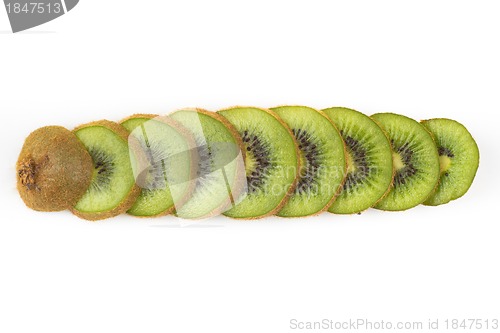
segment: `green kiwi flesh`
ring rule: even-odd
[[[420,204],[426,200],[436,187],[438,183],[440,174],[439,157],[434,141],[430,133],[418,122],[410,118],[401,115],[390,113],[379,113],[371,116],[387,134],[390,140],[393,153],[393,164],[395,171],[394,179],[392,187],[387,195],[374,206],[378,209],[393,211],[405,210]]]
[[[234,108],[218,111],[218,113],[227,119],[236,129],[241,136],[246,150],[245,162],[247,186],[246,196],[232,208],[223,214],[234,218],[259,218],[277,213],[286,202],[290,193],[294,190],[298,174],[299,163],[298,149],[292,133],[285,123],[272,111],[253,107],[234,107]]]
[[[433,135],[438,149],[440,165],[440,181],[438,186],[434,193],[423,204],[434,206],[444,204],[463,196],[469,189],[475,177],[479,164],[479,152],[478,147],[473,137],[463,125],[456,121],[449,119],[438,118],[422,121],[422,123]]]
[[[392,152],[390,142],[381,128],[369,117],[355,110],[339,107],[333,107],[322,111],[332,120],[339,130],[346,144],[348,165],[345,182],[341,192],[329,209],[329,212],[337,214],[351,214],[361,212],[373,206],[386,194],[392,183],[393,173]]]
[[[94,167],[90,186],[82,197],[72,209],[73,213],[82,218],[90,220],[100,220],[123,213],[130,208],[139,194],[139,189],[136,185],[131,165],[127,140],[128,132],[121,126],[114,122],[104,120],[82,125],[73,131],[84,145],[92,158]]]
[[[64,127],[56,126],[46,126],[33,131],[25,140],[16,165],[17,185],[18,192],[25,203],[29,208],[40,211],[61,211],[73,207],[86,191],[91,181],[93,166],[92,159],[83,145],[73,133]]]
[[[345,145],[336,127],[325,115],[314,109],[303,106],[281,106],[272,109],[291,129],[295,137],[300,153],[300,169],[298,181],[294,191],[287,202],[276,215],[283,217],[296,217],[313,215],[323,211],[329,207],[342,185],[346,169]]]
[[[238,197],[245,181],[244,156],[242,140],[234,127],[223,117],[218,114],[199,109],[187,109],[177,111],[168,115],[185,127],[193,134],[196,144],[196,151],[198,155],[198,164],[195,188],[189,199],[181,206],[176,208],[176,216],[189,219],[197,219],[206,218],[217,215],[230,208],[234,201],[234,197]]]
[[[141,188],[141,193],[133,205],[126,213],[139,217],[155,217],[169,214],[173,212],[177,205],[181,205],[191,193],[193,186],[192,176],[194,172],[193,139],[189,133],[176,122],[168,117],[151,115],[134,115],[122,121],[122,125],[131,133],[129,142],[131,147],[132,165],[137,182]]]

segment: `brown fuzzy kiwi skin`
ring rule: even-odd
[[[16,166],[17,189],[26,206],[36,211],[59,211],[68,209],[75,205],[89,187],[92,177],[93,164],[90,156],[82,143],[72,132],[62,126],[46,126],[36,130],[27,137],[20,153]]]
[[[295,146],[295,150],[297,158],[296,174],[294,180],[290,186],[287,192],[281,201],[275,208],[268,212],[264,214],[256,216],[250,217],[238,218],[232,217],[228,217],[234,220],[255,220],[274,215],[282,209],[289,199],[291,195],[295,190],[298,183],[300,172],[301,163],[300,158],[300,150],[297,143],[296,139],[288,125],[273,111],[268,109],[258,107],[248,106],[243,106],[239,105],[219,110],[217,112],[239,108],[251,108],[258,109],[267,113],[276,119],[287,131],[291,137],[293,141]]]
[[[313,110],[317,112],[327,119],[333,126],[339,135],[341,139],[343,146],[345,161],[344,169],[343,172],[344,176],[335,193],[330,200],[322,209],[315,213],[305,216],[301,216],[300,218],[310,217],[319,215],[327,211],[341,192],[342,189],[347,177],[347,148],[345,143],[337,127],[329,117],[322,111],[311,107],[300,105],[288,105],[279,105],[275,107],[306,107]],[[285,219],[292,219],[298,217],[290,216],[282,216],[276,215],[277,217]],[[288,195],[289,197],[294,194],[293,192]],[[300,178],[298,176],[297,183]],[[299,151],[300,154],[300,148]]]
[[[136,184],[134,184],[124,200],[117,206],[110,211],[100,212],[83,212],[76,210],[73,206],[70,210],[73,214],[83,219],[91,221],[96,221],[114,217],[123,213],[124,213],[133,205],[140,193],[140,187]],[[115,122],[107,120],[100,120],[76,127],[73,131],[75,134],[78,130],[89,127],[104,127],[112,131],[128,144],[128,140],[129,132],[122,126]]]
[[[196,112],[210,117],[220,122],[228,129],[230,133],[236,141],[241,154],[242,158],[237,160],[237,170],[244,170],[244,162],[246,155],[246,150],[244,147],[243,141],[240,135],[236,129],[227,119],[220,115],[214,112],[199,108],[185,108],[177,111],[183,111]],[[232,198],[236,198],[241,195],[245,185],[245,174],[242,175],[238,173],[235,175],[236,181],[235,185],[233,187],[234,191],[235,192],[231,193]],[[194,219],[195,220],[205,219],[219,215],[224,212],[227,208],[233,201],[229,197],[226,202],[222,203],[220,207],[215,209],[204,216]]]
[[[179,123],[173,119],[167,116],[161,116],[154,114],[135,114],[120,121],[120,124],[126,121],[131,119],[140,118],[155,119],[157,121],[162,122],[170,126],[175,128],[185,139],[188,143],[191,153],[192,166],[191,170],[190,179],[194,179],[197,172],[197,168],[195,167],[198,163],[198,157],[195,151],[196,144],[194,139],[191,133],[183,126]],[[134,217],[142,219],[150,218],[154,218],[161,217],[175,213],[175,204],[173,206],[160,213],[153,215],[142,216],[136,215],[127,214]],[[184,204],[189,199],[191,195],[194,190],[196,183],[192,181],[188,190],[185,196],[178,201],[178,205]],[[139,186],[139,194],[142,190]],[[144,163],[149,163],[148,161],[144,160]],[[133,207],[133,202],[132,204],[129,208]],[[137,196],[134,201],[136,200],[138,196]]]

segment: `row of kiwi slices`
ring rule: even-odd
[[[337,214],[359,213],[371,207],[389,211],[402,211],[421,204],[434,206],[444,204],[465,194],[473,182],[479,163],[479,151],[474,139],[465,127],[454,120],[441,118],[418,122],[400,114],[380,113],[369,116],[351,109],[339,107],[318,110],[304,106],[281,106],[269,109],[253,107],[235,107],[214,112],[198,109],[183,109],[165,116],[138,113],[119,122],[104,120],[82,125],[71,131],[59,126],[43,127],[31,133],[25,141],[17,163],[17,188],[26,205],[34,210],[45,211],[69,210],[79,217],[89,220],[99,220],[125,213],[139,217],[153,217],[171,214],[184,218],[197,219],[223,214],[232,218],[253,219],[273,215],[284,217],[310,216],[326,211]]]

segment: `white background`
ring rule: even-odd
[[[361,319],[395,321],[459,318],[496,318],[500,317],[499,222],[498,131],[500,103],[499,1],[234,1],[167,1],[83,0],[69,14],[24,33],[11,34],[5,10],[0,7],[0,98],[2,154],[0,169],[0,332],[274,332],[290,332],[290,318],[302,321]],[[37,213],[26,208],[15,191],[15,162],[25,137],[39,126],[57,124],[69,127],[104,118],[116,121],[134,112],[165,113],[181,107],[196,106],[214,110],[238,104],[269,107],[281,104],[302,104],[318,108],[342,105],[370,113],[391,111],[419,119],[446,117],[463,122],[477,140],[482,160],[474,185],[463,198],[442,207],[418,207],[407,212],[391,213],[370,210],[359,216],[321,215],[313,218],[290,220],[272,218],[251,222],[239,222],[220,217],[200,224],[183,224],[171,217],[144,221],[125,216],[96,223],[81,220],[68,213]]]

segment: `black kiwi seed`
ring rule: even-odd
[[[394,186],[404,185],[406,183],[406,179],[416,174],[417,170],[412,162],[413,155],[414,153],[409,146],[409,143],[406,143],[398,147],[395,146],[394,140],[390,140],[394,151],[400,155],[402,160],[405,165],[402,169],[396,171],[394,179]]]
[[[439,156],[446,156],[450,158],[453,158],[455,156],[453,152],[449,149],[445,147],[438,147],[438,152]],[[446,172],[445,171],[444,176],[448,177],[450,173]]]
[[[293,128],[292,131],[296,139],[299,148],[302,152],[305,158],[306,165],[302,166],[303,172],[299,180],[295,190],[296,193],[301,194],[307,191],[312,187],[316,180],[316,175],[319,170],[319,152],[315,143],[314,145],[314,138],[306,130]]]
[[[96,175],[92,181],[90,187],[95,190],[101,190],[109,188],[111,179],[115,169],[115,166],[113,157],[105,153],[101,150],[95,147],[89,147],[88,151],[92,159],[94,164],[94,168],[96,172]]]
[[[448,156],[449,158],[453,158],[454,156],[453,152],[449,149],[445,147],[438,147],[438,152],[440,156]]]
[[[350,136],[344,136],[342,129],[340,132],[344,139],[347,148],[352,157],[353,162],[356,166],[355,171],[348,173],[343,188],[344,192],[349,190],[358,184],[361,184],[369,175],[371,171],[367,157],[367,153],[365,148],[355,139]]]
[[[207,144],[205,144],[204,140],[195,140],[197,144],[196,150],[197,148],[198,160],[198,167],[196,171],[197,176],[196,183],[196,187],[202,186],[207,183],[202,179],[212,172],[213,166],[212,154]]]
[[[148,162],[150,166],[148,171],[148,175],[146,179],[143,187],[143,191],[144,195],[153,195],[154,190],[164,189],[166,187],[166,183],[165,166],[164,157],[161,152],[162,150],[161,145],[154,141],[148,142],[141,140],[140,145],[141,143],[142,150],[146,155]]]
[[[267,177],[267,170],[273,165],[269,160],[269,156],[270,154],[268,146],[262,143],[258,136],[245,130],[242,135],[242,141],[243,141],[247,151],[252,153],[252,154],[255,159],[255,166],[254,170],[248,170],[246,179],[247,181],[248,192],[251,193],[255,192],[266,182],[264,181]]]

